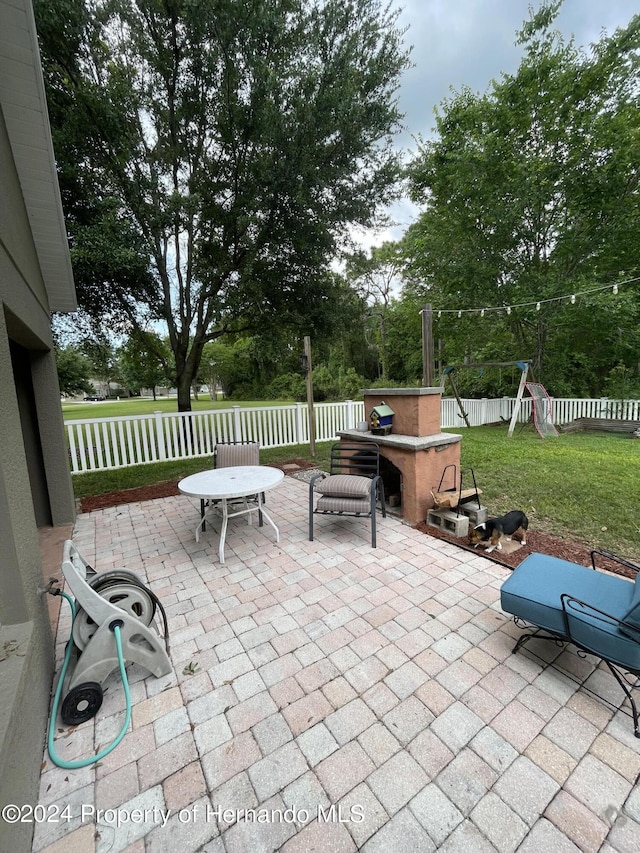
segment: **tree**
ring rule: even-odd
[[[263,372],[266,363],[259,357],[264,350],[259,341],[247,333],[223,340],[209,343],[204,347],[200,370],[200,379],[210,388],[210,397],[213,385],[222,387],[225,397],[236,396],[241,399],[255,399],[261,395],[257,389],[266,387],[266,383],[274,377],[271,373],[266,377]],[[271,362],[274,370],[278,360],[267,359],[267,363]]]
[[[87,358],[75,347],[68,346],[61,348],[56,348],[56,364],[61,394],[73,396],[83,393],[90,394],[95,393],[90,381],[91,371],[91,365]]]
[[[170,371],[170,349],[165,341],[161,340],[158,335],[152,332],[145,332],[135,331],[119,350],[119,361],[122,378],[129,390],[138,392],[142,389],[151,389],[154,401],[156,397],[156,387],[163,384],[173,385],[173,381]],[[164,349],[164,357],[160,358],[156,353],[162,353]]]
[[[105,334],[92,339],[86,337],[80,345],[82,353],[90,365],[92,376],[101,386],[101,392],[104,397],[109,397],[112,383],[120,380],[120,367],[118,357],[114,346]]]
[[[389,377],[394,381],[409,385],[421,384],[423,371],[422,354],[422,320],[420,312],[424,305],[423,300],[419,299],[410,287],[405,287],[402,296],[391,304],[386,319],[386,333]]]
[[[399,290],[405,262],[399,250],[399,243],[388,242],[379,247],[372,247],[369,257],[361,250],[351,256],[347,264],[347,276],[368,306],[368,318],[378,340],[380,375],[383,380],[388,377],[388,355],[386,322],[395,289]]]
[[[400,160],[389,141],[401,125],[395,92],[408,60],[396,22],[398,13],[376,0],[96,0],[86,7],[81,0],[36,0],[35,5],[63,202],[70,214],[71,246],[80,304],[99,319],[139,328],[150,319],[165,322],[174,357],[179,410],[190,409],[190,391],[206,343],[245,330],[257,332],[271,325],[293,325],[307,333],[331,320],[332,277],[326,269],[350,223],[369,225],[395,192]]]
[[[637,84],[640,61],[640,15],[610,37],[603,35],[587,56],[551,29],[561,3],[547,3],[531,16],[518,37],[526,52],[516,75],[505,75],[483,96],[464,89],[445,102],[437,119],[437,138],[423,143],[409,170],[413,197],[425,210],[406,235],[405,252],[433,307],[453,311],[442,320],[453,324],[458,309],[505,306],[505,311],[481,317],[480,310],[462,320],[457,359],[466,354],[459,347],[483,348],[490,328],[509,348],[497,356],[513,358],[532,357],[538,376],[553,378],[554,353],[578,318],[559,297],[637,275],[640,266],[640,95]],[[585,327],[574,337],[586,359],[591,358],[589,334]],[[598,304],[598,323],[614,300],[601,298]],[[506,311],[506,307],[531,302],[526,309]]]

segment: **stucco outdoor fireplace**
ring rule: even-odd
[[[386,388],[382,389],[368,389],[363,392],[365,415],[384,401],[394,410],[393,432],[388,435],[372,435],[370,431],[348,430],[338,432],[339,437],[349,441],[374,441],[379,445],[381,456],[392,464],[380,467],[386,492],[395,490],[399,481],[402,517],[407,523],[416,524],[426,519],[428,510],[433,507],[432,491],[437,492],[445,467],[453,464],[458,477],[456,484],[448,481],[443,485],[447,488],[458,487],[460,472],[460,443],[463,436],[441,432],[441,388]]]

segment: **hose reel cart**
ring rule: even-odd
[[[69,642],[72,646],[66,669],[60,674],[64,681],[62,688],[61,718],[66,725],[78,725],[94,716],[102,705],[104,683],[113,670],[119,668],[122,656],[124,663],[138,663],[158,677],[168,674],[172,668],[168,653],[168,625],[165,611],[156,594],[147,587],[135,573],[121,569],[97,573],[82,557],[69,539],[64,545],[62,568],[64,578],[75,598],[75,615]],[[156,624],[160,617],[163,624],[163,637],[159,634]],[[116,643],[116,627],[119,631]]]

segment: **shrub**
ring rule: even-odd
[[[289,373],[278,376],[268,385],[264,391],[265,399],[290,399],[303,402],[306,398],[306,382],[304,376],[299,373]]]

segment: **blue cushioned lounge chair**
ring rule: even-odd
[[[571,643],[579,648],[600,658],[608,667],[622,688],[631,705],[635,736],[640,738],[638,710],[631,690],[640,687],[640,573],[640,567],[607,551],[591,551],[591,568],[539,553],[532,553],[514,571],[501,587],[501,605],[503,610],[514,615],[514,621],[521,627],[533,629],[519,638],[513,650],[517,652],[528,640],[538,638]],[[635,576],[636,581],[596,568],[597,556],[626,568]]]

